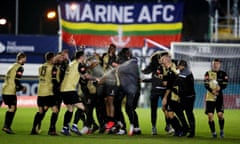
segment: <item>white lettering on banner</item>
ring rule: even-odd
[[[130,23],[134,22],[134,19],[132,18],[133,16],[133,11],[132,11],[134,8],[134,6],[126,6],[124,10],[124,18],[126,23]]]
[[[33,107],[37,105],[37,97],[36,96],[32,97],[24,96],[20,96],[22,97],[16,97],[18,98],[17,101],[17,105],[21,107]]]
[[[16,41],[7,41],[6,51],[9,53],[13,53],[21,51],[22,52],[34,52],[35,51],[35,47],[31,45],[18,45],[17,46]]]
[[[151,17],[149,11],[148,6],[143,6],[141,10],[140,14],[138,18],[138,22],[144,22],[145,21],[150,23],[151,21]]]
[[[81,15],[80,13],[81,16],[82,14],[81,21],[87,21],[85,20],[93,21],[94,20],[93,13],[92,13],[90,5],[86,4]],[[96,16],[95,18],[97,18]]]
[[[170,4],[163,5],[161,4],[152,5],[152,8],[148,5],[143,5],[138,14],[134,13],[135,6],[133,5],[115,6],[117,5],[107,5],[97,4],[93,6],[92,8],[90,4],[86,3],[82,5],[76,3],[72,4],[65,4],[65,9],[66,19],[79,22],[80,21],[98,22],[115,23],[117,22],[122,23],[146,22],[150,23],[160,21],[170,22],[174,20],[174,14],[170,14],[175,11],[175,6]]]
[[[76,5],[76,3],[73,8],[73,5],[66,4],[65,6],[66,12],[66,18],[69,20],[74,20],[79,21],[80,19],[80,15],[79,11],[80,9],[80,5]]]
[[[96,17],[96,21],[99,21],[106,22],[105,16],[107,12],[107,11],[104,5],[97,5],[95,8]]]
[[[119,7],[119,8],[118,10],[116,6],[112,6],[112,9],[110,9],[112,13],[110,14],[112,15],[110,21],[115,22],[120,21],[118,22],[122,22],[122,16],[121,18],[123,11],[123,7]]]
[[[20,107],[36,107],[37,105],[37,96],[17,96],[17,106]],[[8,106],[3,103],[2,107],[6,107]]]
[[[4,52],[6,48],[4,44],[0,41],[0,53],[3,53]]]
[[[153,7],[153,14],[152,21],[155,22],[157,21],[157,17],[162,15],[162,10],[163,6],[161,5],[157,5]]]
[[[24,85],[26,88],[26,92],[24,93],[20,92],[22,91],[17,92],[17,95],[22,96],[22,95],[29,96],[37,96],[37,93],[38,83],[28,83],[25,82],[21,84]],[[3,82],[0,82],[0,95],[2,92],[2,86]]]
[[[30,84],[25,83],[21,84],[26,87],[26,92],[23,94],[20,90],[17,95],[19,94],[20,95],[25,95],[30,96],[31,95],[30,92]]]
[[[132,54],[134,57],[148,56],[152,56],[150,55],[156,50],[154,49],[148,49],[145,56],[144,54],[143,56],[142,51],[143,50],[139,48],[133,49],[135,48],[131,48]],[[106,52],[106,49],[96,48],[97,49],[91,48],[85,48],[84,50],[87,55],[93,55],[95,53],[102,54]]]
[[[37,96],[37,93],[38,83],[31,83],[33,84],[29,83],[22,83],[22,86],[23,84],[26,88],[26,92],[24,93],[20,91],[19,93],[18,91],[18,95],[23,96],[21,95],[32,96]]]
[[[167,14],[171,11],[174,11],[175,9],[176,8],[172,5],[166,5],[163,10],[163,18],[164,20],[169,22],[173,20],[174,18],[174,16],[173,15],[169,15]]]
[[[30,93],[31,91],[31,95],[34,95],[32,96],[37,95],[38,83],[33,83],[31,86]]]

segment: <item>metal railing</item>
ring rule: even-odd
[[[214,16],[210,16],[210,41],[213,42],[217,42],[221,39],[222,40],[227,39],[225,40],[234,39],[240,39],[240,17],[239,15],[233,16],[220,17],[217,9]],[[221,29],[229,30],[226,32],[227,36],[225,37],[221,37]],[[224,23],[221,23],[222,22]]]

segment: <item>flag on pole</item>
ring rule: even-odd
[[[61,11],[60,20],[62,32],[61,33],[63,42],[70,45],[78,45],[76,46],[84,45],[94,47],[105,47],[112,43],[120,47],[140,48],[144,46],[144,39],[149,39],[167,47],[169,47],[171,42],[176,42],[181,40],[182,23],[183,11],[183,2],[171,3],[151,3],[147,4],[141,3],[124,4],[118,3],[104,3],[82,2],[60,2],[60,9]]]

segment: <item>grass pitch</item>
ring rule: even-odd
[[[226,144],[240,144],[240,110],[225,110],[225,138],[219,138],[215,139],[211,138],[210,131],[208,126],[207,117],[204,113],[203,109],[195,109],[196,125],[196,137],[192,138],[182,137],[175,137],[168,135],[164,132],[164,128],[165,124],[163,114],[159,108],[157,125],[158,131],[158,135],[154,136],[151,135],[150,109],[145,108],[141,108],[137,109],[139,116],[140,126],[142,130],[142,135],[131,136],[125,135],[121,136],[117,135],[99,134],[97,133],[89,135],[78,136],[73,134],[70,136],[48,136],[47,133],[51,114],[50,109],[47,113],[45,118],[42,123],[42,131],[40,135],[30,135],[30,131],[31,129],[34,116],[37,109],[35,108],[18,108],[15,118],[13,122],[12,128],[16,134],[12,135],[8,135],[1,131],[0,134],[0,144],[156,144],[194,144],[219,144],[217,143]],[[57,128],[59,132],[62,127],[64,113],[65,109],[63,108],[60,113],[59,118],[57,124]],[[0,108],[0,126],[3,125],[6,108]],[[215,118],[215,123],[217,132],[219,133],[218,121]],[[81,128],[82,124],[80,121],[79,128]],[[128,124],[127,116],[125,118]]]

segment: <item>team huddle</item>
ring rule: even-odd
[[[152,135],[157,135],[157,117],[158,101],[160,96],[162,103],[162,109],[164,113],[166,126],[165,130],[175,136],[182,136],[195,137],[195,119],[193,111],[195,98],[194,79],[193,75],[189,68],[187,61],[183,60],[176,61],[171,59],[171,55],[168,52],[158,51],[152,54],[150,64],[143,70],[139,70],[137,58],[133,57],[129,48],[122,48],[116,56],[116,45],[110,44],[107,52],[102,55],[96,54],[92,56],[86,57],[83,51],[77,51],[73,59],[69,59],[68,51],[63,51],[57,54],[50,52],[45,53],[45,62],[39,66],[38,77],[39,81],[37,95],[38,93],[37,102],[38,110],[35,114],[30,135],[36,135],[40,133],[42,120],[43,120],[48,109],[51,108],[52,112],[49,125],[48,134],[53,136],[58,135],[56,125],[61,107],[62,102],[66,105],[66,110],[63,119],[63,125],[60,133],[64,135],[70,135],[74,133],[78,135],[89,134],[96,132],[121,135],[128,134],[129,136],[141,134],[142,132],[139,125],[138,113],[135,111],[137,107],[141,89],[141,83],[150,82],[152,86],[149,98],[151,103],[151,113]],[[214,121],[214,112],[216,108],[220,129],[220,137],[224,137],[223,96],[222,90],[226,88],[228,80],[228,76],[225,72],[220,70],[221,62],[219,59],[214,59],[212,63],[212,69],[206,72],[204,79],[204,84],[207,91],[206,98],[206,113],[208,116],[208,121],[212,136],[217,137]],[[9,134],[15,134],[11,127],[17,107],[16,91],[26,91],[26,87],[21,84],[20,80],[24,71],[23,66],[26,61],[26,55],[23,53],[19,53],[16,58],[16,63],[10,66],[4,80],[2,92],[3,100],[8,107],[5,117],[5,121],[2,130]],[[124,98],[126,99],[125,110],[130,123],[128,132],[125,120],[122,110],[122,106]],[[151,79],[140,79],[140,73],[147,74],[151,74]],[[83,123],[83,127],[79,130],[78,123],[81,119]],[[93,115],[94,108],[96,112],[96,121]]]

